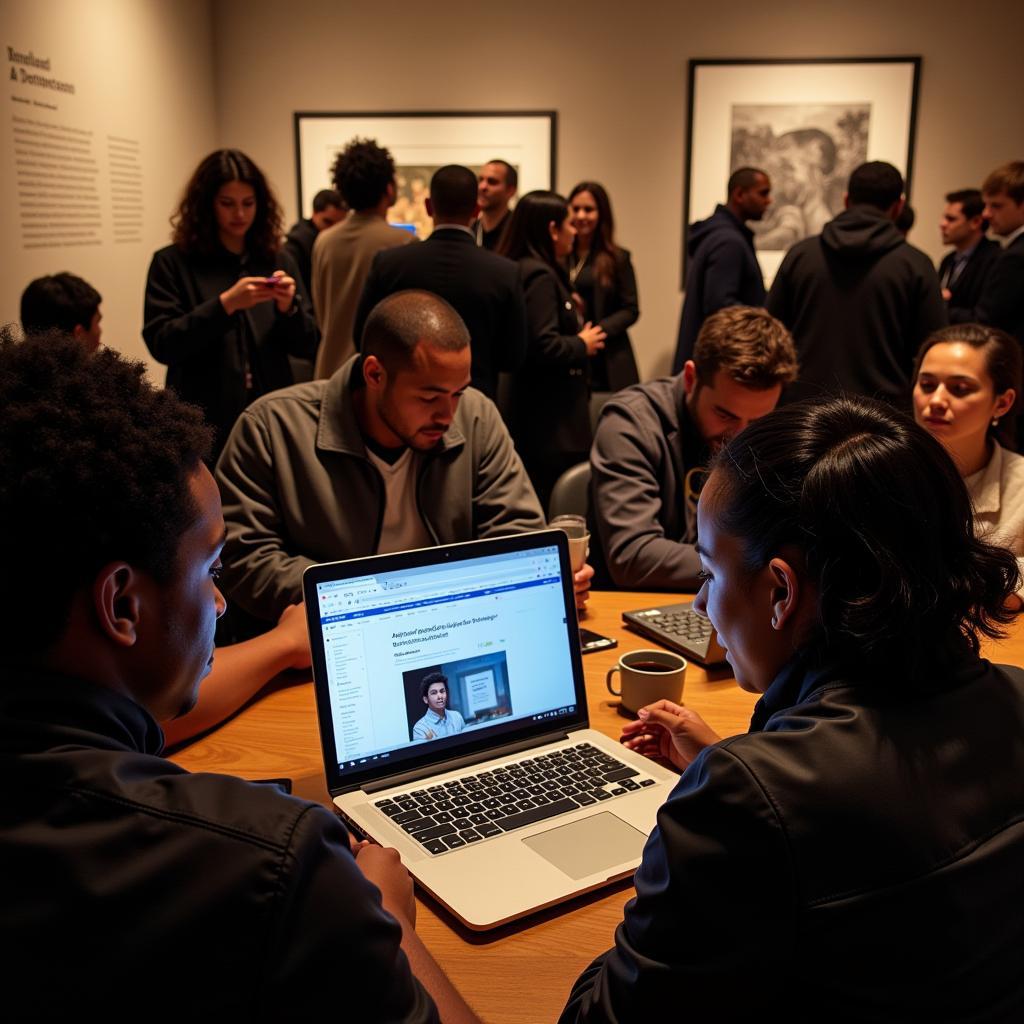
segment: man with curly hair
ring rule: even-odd
[[[476,1020],[415,936],[412,884],[393,851],[355,845],[332,812],[235,777],[189,773],[161,757],[161,722],[189,710],[213,661],[215,624],[225,605],[217,584],[225,532],[216,485],[204,463],[212,438],[198,410],[144,382],[144,367],[107,350],[92,355],[71,337],[32,337],[21,343],[0,336],[0,552],[8,585],[0,589],[0,755],[3,759],[0,830],[6,1011],[12,1018],[115,1014],[114,1006],[159,1007],[159,1016],[191,1016],[200,997],[204,1014],[230,1018],[302,1015],[344,1005],[360,1021]],[[167,983],[185,954],[188,960],[186,984]]]
[[[313,302],[322,337],[315,367],[315,378],[328,378],[355,353],[353,326],[359,301],[374,256],[381,250],[408,244],[417,240],[410,232],[389,226],[386,221],[387,211],[396,201],[395,165],[390,153],[374,141],[356,138],[338,155],[332,170],[334,187],[352,211],[344,221],[321,232],[315,241],[312,259],[312,282]]]

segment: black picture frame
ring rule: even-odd
[[[772,179],[775,202],[767,215],[776,221],[753,225],[761,270],[769,283],[790,244],[819,231],[825,208],[836,214],[841,177],[843,192],[851,160],[887,160],[903,173],[910,198],[922,58],[918,56],[887,57],[690,59],[688,68],[687,123],[685,134],[681,289],[685,287],[690,223],[713,213],[715,202],[724,202],[727,179],[736,159],[760,151]],[[821,181],[799,181],[810,161],[806,155],[818,148]],[[817,197],[812,210],[800,209],[800,191]],[[831,130],[843,124],[838,145]],[[834,160],[831,170],[823,171],[831,154]],[[783,224],[780,219],[785,209],[792,216]],[[780,151],[785,147],[795,155],[792,159]],[[831,146],[819,136],[830,135]],[[736,167],[752,161],[741,159]]]

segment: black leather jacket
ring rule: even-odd
[[[8,1019],[40,1019],[91,1012],[99,1019],[296,1019],[342,1010],[350,1021],[437,1021],[435,1006],[413,976],[399,947],[400,928],[380,906],[379,894],[356,867],[344,828],[327,809],[233,777],[187,772],[158,756],[163,735],[151,716],[127,698],[79,680],[16,673],[0,671],[0,885],[3,1003]]]
[[[973,656],[956,658],[940,685],[921,697],[888,692],[883,678],[861,683],[830,670],[809,670],[798,661],[785,668],[756,707],[749,733],[709,747],[692,763],[659,813],[614,947],[580,976],[561,1019],[565,1022],[645,1022],[713,1014],[715,1020],[751,1019],[775,1005],[786,1019],[832,1021],[1020,1021],[1024,1010],[1024,672],[999,670]]]

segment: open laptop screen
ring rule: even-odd
[[[567,564],[557,532],[444,548],[317,567],[307,573],[306,594],[316,666],[318,707],[329,781],[340,785],[400,773],[418,764],[438,762],[526,735],[542,734],[573,723],[583,710],[574,607],[567,603]]]

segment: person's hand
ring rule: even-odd
[[[275,628],[288,650],[289,668],[296,669],[310,668],[311,662],[311,653],[308,632],[307,618],[304,603],[289,605],[282,613]]]
[[[680,771],[684,770],[704,748],[717,742],[721,739],[697,713],[685,707],[663,699],[638,710],[638,720],[627,724],[623,729],[621,740],[629,749],[655,760],[669,763]]]
[[[251,308],[261,303],[268,302],[277,297],[278,286],[267,285],[265,277],[246,276],[239,279],[229,288],[220,294],[219,298],[223,307],[228,314]]]
[[[589,563],[585,563],[581,569],[574,574],[574,586],[577,609],[583,611],[589,598],[591,585],[594,574],[594,569]]]
[[[577,335],[584,343],[586,347],[588,357],[592,357],[606,346],[604,343],[607,336],[603,328],[597,325],[587,322]]]
[[[434,730],[427,728],[424,732],[424,738],[429,741],[435,738]]]
[[[404,867],[396,850],[369,844],[359,846],[355,851],[356,862],[366,878],[380,890],[384,909],[411,926],[415,925],[416,909],[412,878]]]
[[[943,300],[949,302],[952,298],[952,293],[950,289],[946,288],[942,288],[941,293]]]
[[[283,314],[288,312],[291,308],[293,303],[296,289],[296,281],[282,270],[277,270],[271,276],[277,280],[277,284],[271,290],[276,303],[278,311]]]

